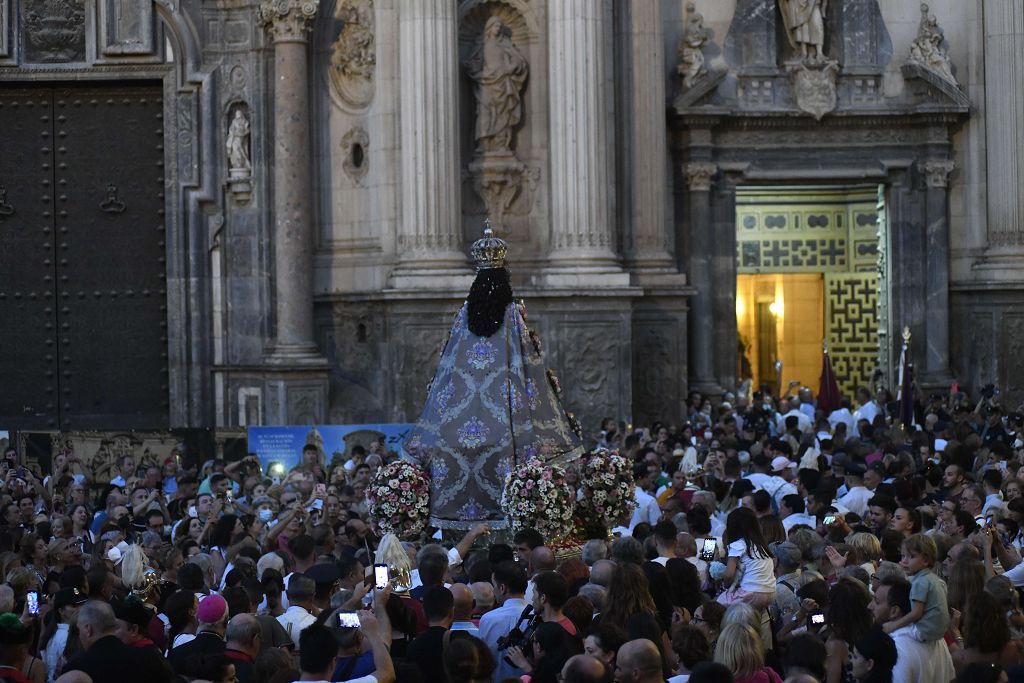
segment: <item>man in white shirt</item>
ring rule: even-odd
[[[854,414],[855,427],[860,420],[866,420],[872,424],[879,411],[878,407],[873,400],[870,392],[864,386],[857,389],[857,400],[860,405]]]
[[[299,643],[302,630],[313,624],[317,619],[312,613],[316,585],[313,579],[301,574],[293,574],[288,583],[286,592],[289,602],[289,606],[285,613],[277,617],[278,621],[288,634],[293,643]]]
[[[955,678],[956,674],[948,647],[942,638],[925,643],[919,641],[914,635],[914,626],[910,625],[895,630],[890,634],[896,645],[898,657],[892,672],[892,683],[916,683],[924,681],[949,681]],[[886,622],[899,619],[911,611],[910,582],[898,579],[886,579],[876,589],[870,606],[875,623],[880,626]]]
[[[496,603],[501,605],[481,616],[479,624],[479,636],[490,648],[498,664],[494,674],[494,680],[502,680],[522,676],[524,672],[504,661],[503,657],[505,653],[499,649],[498,641],[507,636],[512,629],[518,627],[524,629],[529,618],[523,619],[524,609],[529,605],[524,598],[527,582],[526,572],[515,562],[506,561],[497,564],[492,571],[492,583],[494,587]]]
[[[633,512],[629,525],[630,532],[634,529],[636,525],[642,522],[646,522],[653,526],[657,523],[661,515],[661,511],[657,504],[657,500],[645,490],[653,483],[656,472],[654,468],[650,468],[644,463],[634,465],[635,491],[635,498],[637,505]]]
[[[840,408],[830,413],[828,417],[828,422],[833,432],[837,424],[842,423],[847,426],[847,434],[851,435],[855,433],[856,422],[852,412],[850,410],[849,398],[843,398],[840,402]]]
[[[987,517],[1005,509],[1005,505],[1000,488],[1002,483],[1002,473],[1000,469],[995,468],[987,470],[983,475],[982,480],[984,488],[985,496],[983,508],[981,513],[983,517]]]
[[[675,526],[671,521],[665,520],[655,525],[653,536],[656,544],[658,555],[653,561],[664,566],[667,564],[668,560],[677,557],[676,552],[676,544],[677,530]]]
[[[813,529],[817,529],[817,519],[812,515],[806,514],[806,507],[804,499],[798,494],[788,494],[783,496],[779,504],[779,515],[787,535],[792,527],[798,524],[804,524]]]
[[[847,489],[847,493],[838,499],[838,503],[856,514],[863,519],[867,513],[868,502],[873,495],[871,491],[863,485],[863,475],[866,469],[863,464],[846,455],[842,460],[842,466],[844,470]]]
[[[786,431],[786,424],[787,418],[794,416],[797,418],[798,428],[801,433],[805,433],[812,426],[812,420],[807,414],[800,410],[800,402],[799,398],[793,397],[788,401],[789,411],[779,415],[776,421],[776,426],[777,430],[780,435]]]

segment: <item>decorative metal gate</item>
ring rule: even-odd
[[[883,187],[753,187],[743,188],[737,193],[737,273],[822,273],[824,278],[825,336],[829,343],[831,358],[841,393],[852,398],[858,386],[872,386],[871,378],[877,369],[887,371],[888,360],[885,354],[888,324],[888,271],[884,264],[887,252],[887,231]]]
[[[55,87],[0,87],[0,283],[0,321],[5,339],[0,348],[0,428],[98,429],[161,428],[168,427],[166,257],[162,87],[152,84],[107,86],[86,84]]]

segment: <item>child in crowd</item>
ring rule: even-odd
[[[723,604],[743,601],[757,608],[767,608],[775,598],[775,583],[773,557],[763,536],[755,512],[749,508],[738,507],[729,514],[726,522],[725,541],[727,545],[727,564],[723,579],[726,589],[718,597],[718,601]]]
[[[923,534],[913,534],[903,542],[901,565],[911,581],[911,592],[910,596],[912,605],[910,612],[901,618],[884,623],[884,631],[889,634],[898,629],[913,624],[913,635],[917,640],[926,643],[941,639],[949,627],[949,615],[945,582],[932,571],[937,559],[937,549],[933,539]]]

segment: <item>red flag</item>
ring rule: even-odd
[[[824,412],[826,416],[840,407],[840,394],[838,385],[831,364],[827,343],[823,344],[823,366],[819,384],[816,407]]]

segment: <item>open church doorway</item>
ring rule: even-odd
[[[823,340],[828,342],[832,363],[842,395],[852,398],[857,386],[872,386],[879,376],[888,376],[887,338],[889,301],[887,263],[887,231],[883,186],[740,186],[736,194],[737,270],[736,309],[738,341],[737,372],[740,380],[752,379],[754,388],[766,388],[774,394],[795,382],[816,392],[821,369]]]

